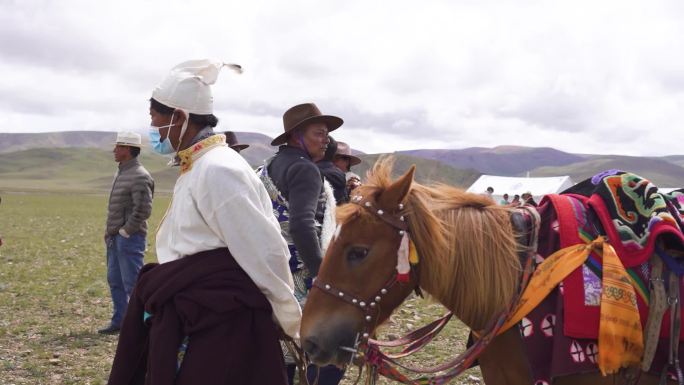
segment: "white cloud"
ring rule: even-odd
[[[104,130],[140,128],[148,125],[147,100],[153,87],[173,65],[190,58],[215,57],[243,64],[246,73],[239,77],[223,72],[214,88],[217,114],[225,128],[275,135],[282,131],[280,115],[291,105],[314,100],[325,113],[339,114],[347,123],[334,135],[367,153],[418,148],[492,146],[508,144],[555,147],[565,151],[653,155],[681,153],[684,131],[679,127],[684,99],[683,15],[684,6],[677,1],[505,1],[395,1],[390,3],[297,1],[220,2],[167,0],[100,2],[81,0],[4,0],[0,6],[0,132],[16,132],[83,129]]]

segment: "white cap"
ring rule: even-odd
[[[117,132],[116,144],[119,145],[131,146],[140,148],[142,147],[141,136],[140,134],[132,132]]]
[[[217,60],[209,59],[187,61],[175,66],[166,77],[153,91],[152,98],[166,106],[180,109],[193,114],[205,115],[213,113],[213,100],[210,85],[215,83],[221,69],[226,66],[239,73],[243,72],[241,66],[234,64],[227,64]]]

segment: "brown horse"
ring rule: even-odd
[[[368,176],[368,182],[356,190],[357,199],[370,200],[373,205],[348,204],[338,208],[338,230],[328,249],[317,278],[318,284],[309,295],[304,311],[301,332],[303,347],[316,364],[342,364],[350,361],[351,354],[345,347],[354,346],[355,338],[362,333],[370,333],[389,316],[417,286],[447,307],[472,330],[480,330],[505,310],[517,292],[522,268],[518,256],[519,247],[510,221],[511,209],[497,205],[488,198],[443,185],[429,187],[413,182],[414,167],[394,182],[391,178],[392,159],[386,158],[378,161]],[[518,328],[512,328],[493,339],[478,359],[486,384],[533,384]],[[386,218],[405,218],[408,230],[420,257],[418,271],[407,284],[393,285],[387,290],[381,290],[396,274],[397,252],[402,235],[393,221]],[[624,382],[622,375],[602,376],[599,372],[562,377],[553,384],[611,384]],[[368,298],[374,300],[375,312],[366,312],[357,303]],[[657,384],[659,378],[642,373],[638,384]],[[325,292],[330,287],[339,292],[338,298]]]

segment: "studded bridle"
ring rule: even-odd
[[[365,325],[361,338],[357,338],[355,345],[367,342],[376,325],[379,312],[379,304],[384,296],[398,283],[397,276],[395,273],[385,283],[382,288],[368,298],[360,299],[330,284],[322,282],[319,278],[313,281],[313,286],[319,289],[323,292],[345,302],[362,311],[364,315]],[[358,205],[369,211],[392,227],[398,230],[400,236],[404,236],[408,231],[408,226],[404,215],[392,215],[379,208],[372,197],[364,197],[360,195],[355,195],[351,197],[350,202]],[[404,206],[401,202],[398,206],[399,213],[403,210]],[[355,347],[347,350],[355,351]]]

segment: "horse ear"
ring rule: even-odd
[[[409,191],[414,177],[415,169],[415,165],[412,165],[409,170],[386,189],[383,191],[378,200],[379,205],[386,208],[396,207],[403,202]]]

